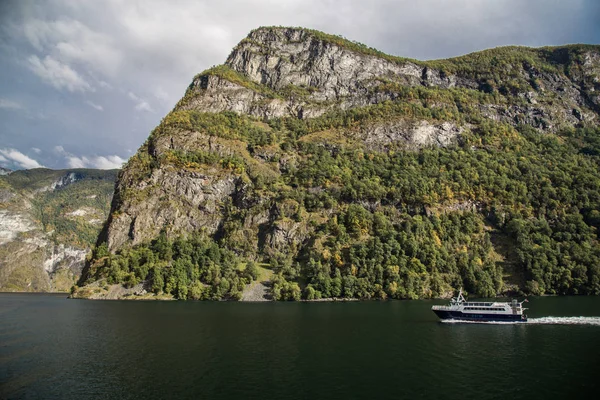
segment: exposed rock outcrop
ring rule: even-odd
[[[368,148],[382,151],[392,144],[403,143],[410,148],[417,148],[425,146],[437,146],[446,147],[456,142],[465,128],[448,121],[437,123],[433,123],[423,120],[419,121],[402,120],[398,121],[379,123],[366,127],[359,132],[358,138],[362,140]]]
[[[143,201],[135,197],[123,204],[128,205],[126,212],[114,213],[110,216],[107,233],[109,249],[114,250],[127,243],[133,245],[145,242],[155,238],[165,227],[168,232],[186,232],[204,229],[209,233],[214,233],[222,220],[216,206],[232,196],[239,181],[235,176],[213,176],[209,170],[207,174],[194,171],[183,171],[172,169],[159,169],[153,171],[149,179],[141,182],[139,186],[125,188],[120,185],[117,189],[121,196],[123,190],[132,191],[143,197]]]
[[[316,117],[332,109],[349,109],[396,99],[399,95],[392,90],[378,90],[384,82],[393,82],[399,87],[435,87],[443,89],[457,88],[486,91],[494,91],[494,84],[490,84],[484,65],[481,71],[464,71],[457,68],[450,73],[436,67],[443,64],[434,62],[430,65],[413,60],[385,57],[380,53],[366,51],[361,47],[345,47],[338,38],[319,34],[309,30],[290,28],[262,28],[254,31],[233,50],[225,64],[250,82],[271,89],[265,94],[217,75],[207,74],[196,77],[190,86],[190,92],[197,94],[181,108],[211,112],[232,111],[264,118],[291,116],[302,118]],[[573,69],[572,75],[540,71],[525,62],[521,65],[514,65],[506,72],[506,83],[500,89],[514,97],[517,104],[481,104],[482,113],[490,119],[515,124],[529,124],[543,130],[554,130],[562,126],[596,119],[598,110],[598,49],[583,52],[583,62],[568,59],[560,61],[568,68],[572,63],[582,68]],[[538,51],[540,56],[554,60],[561,51],[557,50]],[[516,82],[530,82],[529,87],[515,86]],[[273,94],[288,92],[288,96],[278,97]],[[447,60],[447,65],[456,67],[452,60]],[[473,65],[478,62],[474,56]],[[553,93],[561,94],[558,98]]]

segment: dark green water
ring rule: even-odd
[[[238,399],[502,399],[597,398],[600,378],[600,317],[600,297],[534,298],[529,302],[531,323],[516,325],[439,323],[429,307],[443,301],[321,303],[269,303],[265,304],[189,302],[111,302],[67,300],[62,295],[0,294],[0,399],[153,399],[157,398]]]

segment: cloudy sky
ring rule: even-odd
[[[369,0],[222,0],[218,1],[152,0],[49,0],[45,1],[0,0],[0,166],[16,169],[44,166],[51,168],[85,167],[102,168],[118,167],[142,144],[152,129],[180,98],[195,74],[225,60],[232,47],[252,29],[264,25],[304,26],[342,35],[395,55],[424,59],[446,58],[496,46],[516,44],[532,46],[555,45],[570,43],[600,43],[600,0]]]

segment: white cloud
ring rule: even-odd
[[[135,109],[139,111],[141,111],[154,112],[148,102],[144,101],[142,101],[137,104],[136,103]]]
[[[2,163],[8,162],[8,159],[1,155],[0,156],[0,162],[4,162]]]
[[[87,159],[84,157],[80,158],[73,156],[68,156],[67,158],[66,156],[68,167],[71,168],[85,168]],[[83,159],[85,158],[85,162]]]
[[[153,110],[147,101],[139,97],[135,94],[133,92],[129,91],[128,93],[128,97],[134,101],[135,103],[136,101],[135,109],[138,111],[142,111],[153,112]]]
[[[35,152],[37,154],[41,154],[42,150],[38,148],[34,147],[32,147],[31,150]]]
[[[35,168],[43,168],[44,166],[39,163],[35,160],[25,155],[17,150],[8,148],[0,149],[0,155],[3,155],[4,160],[12,162],[22,168],[28,169]]]
[[[110,154],[141,145],[152,129],[184,93],[194,75],[210,66],[223,63],[231,50],[251,29],[266,25],[304,26],[346,36],[392,54],[423,59],[454,56],[489,47],[511,44],[539,46],[579,42],[598,43],[597,1],[503,0],[377,0],[370,2],[355,0],[264,0],[215,2],[191,0],[118,0],[94,1],[52,0],[45,2],[12,0],[0,8],[0,61],[6,84],[0,84],[0,97],[18,101],[31,113],[30,121],[21,122],[22,118],[2,121],[6,128],[0,131],[0,146],[28,149],[32,143],[51,154],[51,143],[87,142],[98,154]],[[94,104],[110,107],[111,112],[91,113],[81,93],[89,94],[95,88]],[[15,104],[0,102],[0,110],[3,114]],[[32,78],[30,70],[35,71],[49,86],[39,84],[40,80]],[[16,69],[12,60],[22,60],[26,68]],[[39,118],[47,118],[43,123],[44,129],[40,129]],[[129,90],[137,95],[127,98]],[[19,111],[19,118],[28,113]],[[20,132],[9,137],[8,132]],[[66,156],[59,159],[66,164]]]
[[[166,104],[168,104],[172,101],[169,95],[163,88],[159,86],[154,90],[153,94],[155,98],[162,102]]]
[[[103,74],[112,76],[117,72],[122,60],[121,49],[116,45],[117,37],[111,36],[108,32],[104,33],[93,30],[87,25],[77,19],[61,17],[60,19],[48,21],[36,18],[27,21],[21,28],[23,34],[32,46],[40,52],[49,53],[56,59],[71,66],[80,65]]]
[[[31,55],[27,60],[27,64],[28,68],[42,79],[46,83],[58,89],[66,89],[71,92],[76,92],[95,91],[85,79],[80,76],[77,72],[67,65],[57,60],[50,56],[47,56],[42,60],[35,55]]]
[[[122,166],[127,160],[120,157],[116,155],[94,157],[93,164],[96,168],[103,169],[112,169],[121,168]]]
[[[0,99],[0,108],[5,109],[14,109],[14,110],[23,108],[19,103],[9,100],[1,98]]]
[[[86,104],[95,109],[99,111],[103,111],[104,110],[102,106],[95,103],[91,101],[88,100],[87,99]]]
[[[97,156],[89,157],[83,156],[79,157],[73,156],[66,156],[68,166],[71,168],[85,168],[108,169],[117,169],[122,167],[122,165],[127,161],[117,155],[111,155],[107,156]]]
[[[107,169],[117,169],[122,167],[122,166],[127,160],[117,155],[99,156],[77,156],[66,151],[63,146],[54,146],[54,152],[59,155],[63,156],[69,168],[84,168]]]
[[[110,84],[103,80],[99,80],[98,83],[98,84],[101,88],[108,89],[112,89],[112,86]]]

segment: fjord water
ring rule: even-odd
[[[600,365],[600,317],[600,297],[532,298],[529,303],[531,324],[463,324],[439,322],[429,308],[444,301],[413,301],[317,303],[152,302],[67,300],[64,295],[18,294],[0,294],[0,399],[155,399],[164,398],[231,399],[294,399],[298,398],[331,399],[452,399],[456,398],[505,399],[591,398],[597,394]]]

